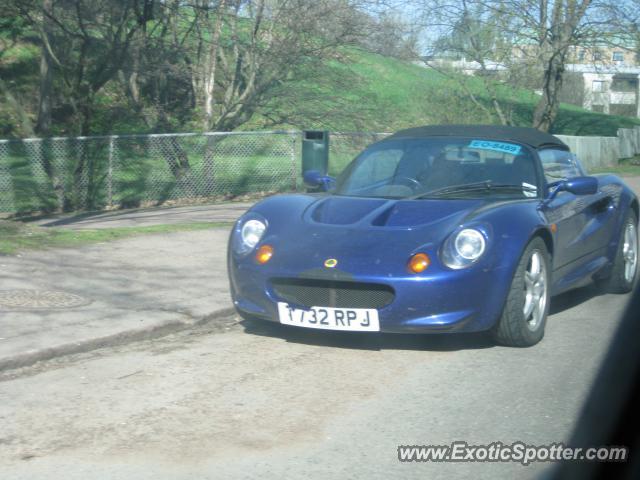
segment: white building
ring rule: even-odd
[[[475,75],[482,71],[491,74],[496,74],[507,71],[508,67],[498,62],[490,60],[486,60],[483,65],[476,61],[470,61],[463,58],[459,60],[455,60],[446,58],[431,58],[413,62],[415,65],[438,69],[447,69],[456,70],[468,75]]]
[[[566,70],[563,89],[560,94],[560,101],[576,105],[589,110],[608,114],[640,118],[640,66],[628,59],[636,58],[630,54],[623,58],[617,50],[611,49],[611,58],[599,63],[578,63],[566,65]],[[467,75],[478,75],[481,71],[485,74],[500,76],[505,74],[510,69],[505,65],[488,59],[482,66],[479,62],[462,59],[457,60],[446,58],[428,58],[413,63],[419,65],[439,69],[451,69],[459,71]],[[584,50],[579,50],[575,56],[577,60],[584,56]],[[541,94],[540,89],[535,92]]]
[[[580,64],[568,64],[566,72],[565,87],[561,96],[562,101],[579,105],[586,109],[609,114],[640,117],[640,67],[619,65],[599,66]]]

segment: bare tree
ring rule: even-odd
[[[508,107],[499,99],[498,88],[501,83],[507,83],[509,73],[506,69],[510,64],[512,46],[501,37],[501,26],[498,19],[493,16],[491,10],[481,3],[472,1],[462,0],[458,3],[442,3],[432,16],[442,27],[446,27],[446,33],[437,39],[427,57],[445,56],[449,58],[450,62],[442,62],[427,60],[427,64],[456,83],[474,105],[483,112],[490,123],[497,119],[500,124],[507,125],[511,123]],[[460,75],[460,69],[472,69],[475,73],[474,84],[482,83],[483,88],[481,94],[474,90],[471,79],[468,75]]]
[[[384,11],[375,15],[362,11],[354,11],[353,14],[360,17],[361,31],[358,42],[361,47],[369,51],[385,56],[398,58],[402,60],[414,60],[419,59],[418,30],[413,23],[397,14],[390,11]]]
[[[204,130],[233,130],[250,120],[256,112],[274,114],[274,96],[288,104],[288,90],[283,85],[297,85],[319,74],[319,66],[330,60],[342,61],[349,56],[340,48],[361,41],[364,25],[355,4],[350,0],[222,0],[215,2],[204,0],[166,0],[155,5],[153,27],[139,29],[129,44],[127,60],[123,64],[118,77],[134,110],[141,115],[149,129],[159,131],[196,126]]]
[[[196,48],[193,53],[194,81],[202,111],[203,126],[205,130],[231,130],[247,122],[256,111],[266,103],[279,85],[295,80],[304,70],[304,66],[337,56],[337,48],[353,41],[355,25],[351,15],[352,7],[346,2],[339,0],[314,1],[306,0],[222,0],[213,7],[207,2],[193,4],[194,14],[199,19],[194,30],[197,37]]]
[[[42,24],[39,30],[41,38],[40,71],[40,77],[38,107],[36,131],[39,135],[45,136],[49,135],[51,127],[52,99],[51,100],[53,79],[54,57],[51,47],[53,37],[52,30],[53,0],[42,0]]]
[[[50,77],[53,70],[60,81],[58,85],[63,91],[61,97],[65,99],[80,122],[79,134],[86,135],[90,133],[96,95],[120,70],[126,58],[131,41],[138,29],[148,21],[149,8],[141,8],[141,4],[148,4],[153,0],[14,0],[17,10],[39,34],[42,43],[39,121],[38,125],[45,133],[48,129],[51,108],[50,99],[52,86]]]
[[[528,20],[525,25],[533,30],[536,37],[541,63],[543,67],[542,88],[542,96],[534,111],[533,126],[543,131],[549,131],[557,115],[560,101],[559,97],[564,77],[568,54],[571,47],[578,44],[582,40],[581,27],[592,0],[538,0],[530,5],[538,16],[526,15]]]
[[[496,33],[495,41],[499,41],[500,47],[488,48],[481,42],[473,42],[474,38],[480,38],[470,30],[467,44],[461,43],[460,47],[473,53],[473,59],[481,63],[481,59],[498,61],[508,67],[512,80],[519,69],[537,77],[536,86],[542,93],[533,113],[532,126],[546,132],[551,128],[557,116],[560,102],[559,97],[571,48],[578,45],[596,41],[611,24],[611,17],[606,14],[606,7],[613,2],[596,2],[589,0],[442,0],[437,11],[440,18],[445,14],[458,19],[458,26],[468,12],[480,11],[481,15],[474,15],[472,24],[480,32],[492,31]],[[449,28],[449,38],[455,39]],[[433,5],[429,3],[432,13]],[[495,99],[489,90],[489,95]]]

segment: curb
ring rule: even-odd
[[[41,361],[45,361],[74,354],[85,353],[103,348],[129,344],[140,341],[162,337],[180,331],[199,326],[211,320],[231,315],[236,311],[233,307],[218,310],[189,322],[182,320],[173,320],[143,328],[124,331],[109,335],[56,346],[40,350],[23,353],[3,358],[0,358],[0,372],[31,366]]]

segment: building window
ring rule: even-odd
[[[624,60],[624,56],[623,52],[615,51],[612,55],[612,60],[615,62],[623,62]]]
[[[636,105],[624,104],[611,104],[610,107],[610,114],[613,115],[623,116],[630,117],[636,117]]]
[[[602,80],[593,80],[592,83],[592,91],[595,92],[604,92],[605,90],[605,82]]]
[[[601,61],[603,58],[602,52],[600,51],[595,51],[593,54],[593,60],[596,61]]]
[[[578,60],[579,62],[583,62],[585,60],[586,54],[585,50],[583,49],[581,49],[578,54]]]
[[[610,90],[614,92],[622,92],[635,93],[638,88],[638,78],[617,76],[614,77],[610,86]]]

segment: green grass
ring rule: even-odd
[[[220,137],[210,146],[212,155],[208,154],[205,136],[183,137],[175,144],[170,144],[167,139],[158,138],[148,141],[143,137],[118,140],[112,164],[112,204],[131,208],[150,203],[160,204],[174,199],[226,197],[250,193],[290,191],[299,173],[290,154],[293,138],[286,135]],[[55,139],[32,145],[29,151],[22,142],[11,142],[4,147],[5,156],[0,155],[0,212],[20,213],[57,211],[60,207],[57,195],[65,196],[65,210],[99,210],[108,205],[109,180],[108,171],[109,155],[108,140],[96,139],[79,142]],[[177,153],[173,160],[188,159],[189,168],[174,176],[169,166],[169,152]],[[55,180],[49,179],[38,159],[49,158],[55,173]],[[86,176],[78,179],[74,173],[80,161],[84,161]],[[53,188],[56,181],[59,185],[57,193]]]
[[[198,222],[181,224],[134,227],[124,227],[89,230],[75,230],[61,228],[39,227],[18,222],[0,220],[0,255],[11,255],[24,250],[69,247],[78,247],[94,243],[107,242],[135,236],[151,234],[161,234],[185,231],[203,230],[214,228],[228,228],[233,224],[224,222],[215,223],[209,222]]]
[[[621,176],[640,176],[640,155],[630,159],[624,159],[619,162],[617,166],[605,167],[594,169],[590,169],[590,173],[596,174],[603,173],[610,173]]]
[[[460,86],[461,79],[482,104],[489,107],[490,101],[481,79],[467,76],[448,77],[432,69],[425,68],[395,59],[352,49],[343,62],[328,62],[316,71],[312,80],[282,88],[293,89],[296,97],[314,99],[313,112],[309,109],[298,112],[300,105],[288,106],[280,104],[279,96],[269,105],[284,118],[291,117],[291,122],[285,126],[300,128],[323,128],[335,131],[370,131],[387,132],[418,125],[445,123],[499,123],[496,115],[488,116],[485,111],[473,103]],[[576,106],[562,104],[552,134],[615,136],[618,128],[640,125],[640,120],[591,112]],[[530,126],[539,97],[530,91],[497,85],[497,94],[504,110],[515,125]],[[258,115],[247,128],[260,128],[260,119]]]

